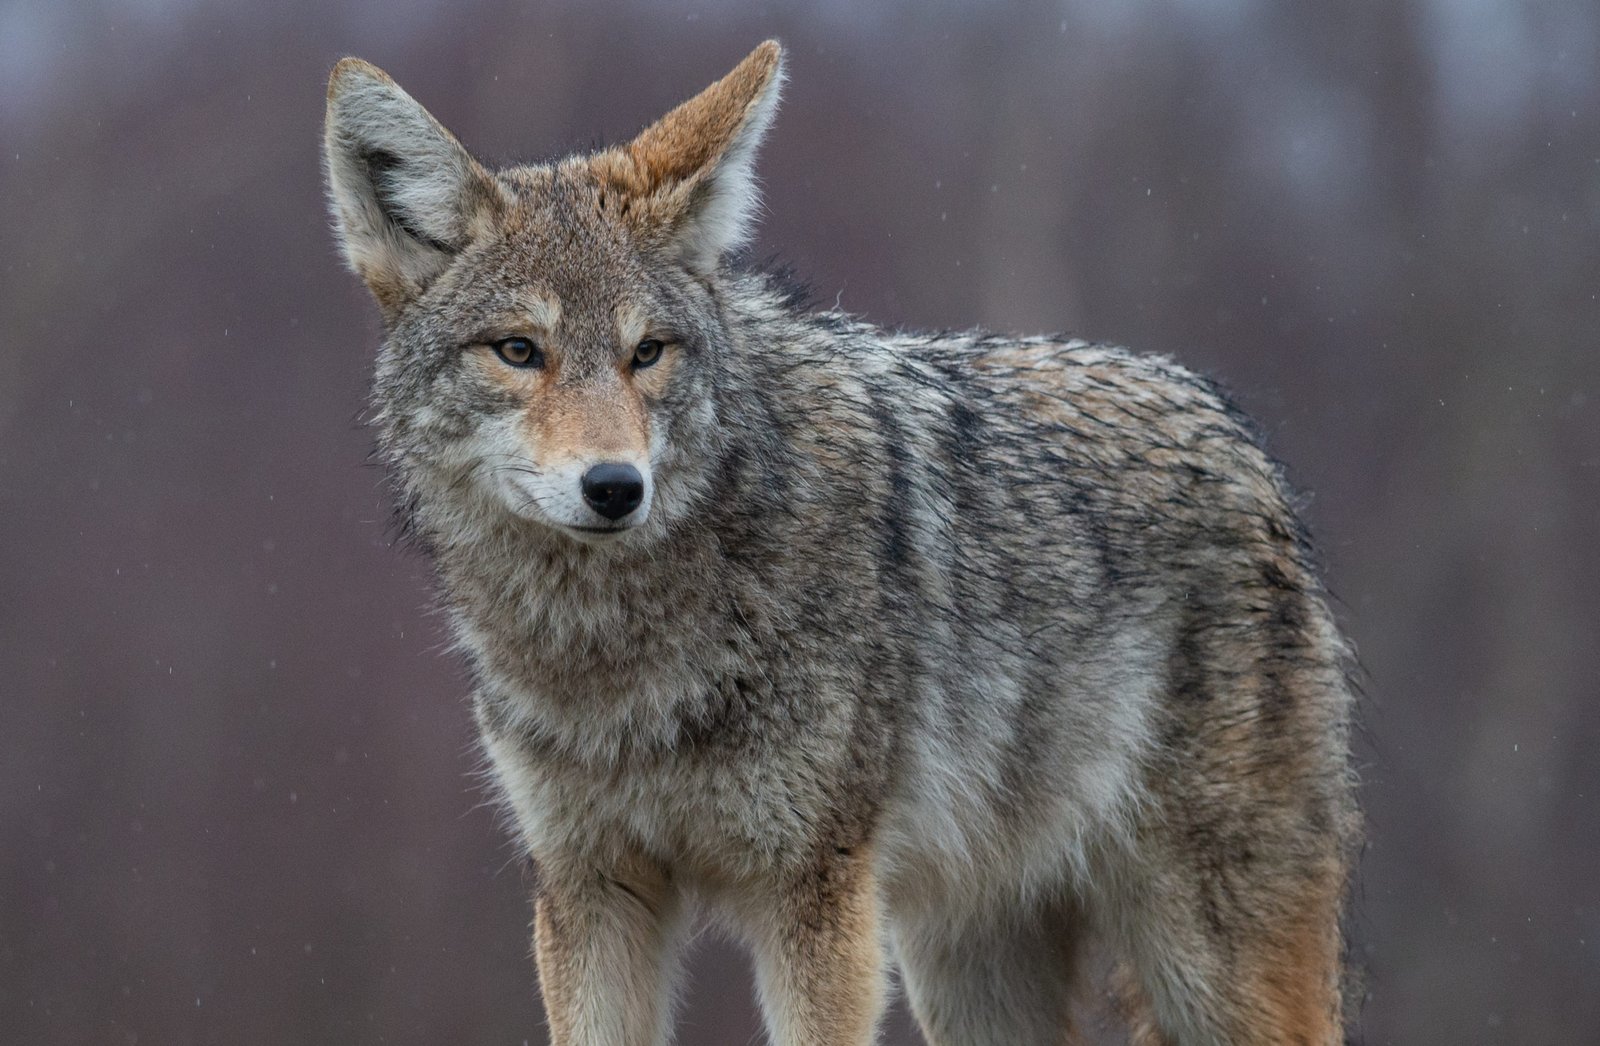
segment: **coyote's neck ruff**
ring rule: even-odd
[[[1349,662],[1278,471],[1241,417],[1211,384],[1165,360],[1064,339],[886,333],[837,313],[808,314],[772,281],[727,266],[756,209],[752,163],[782,83],[779,49],[771,43],[626,145],[550,164],[489,171],[378,69],[341,61],[330,84],[326,152],[331,195],[346,255],[380,302],[386,330],[374,391],[376,425],[408,519],[437,564],[458,638],[475,671],[477,718],[500,785],[541,875],[535,943],[553,1039],[563,1046],[665,1043],[678,953],[697,910],[715,915],[751,945],[770,1034],[785,1046],[867,1043],[882,1008],[885,963],[897,962],[930,1043],[1060,1043],[1083,936],[1098,931],[1125,959],[1147,1034],[1188,1043],[1334,1042],[1341,1032],[1339,911],[1356,824],[1348,762]]]

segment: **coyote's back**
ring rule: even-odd
[[[669,1038],[677,953],[698,912],[715,917],[750,945],[770,1034],[782,1044],[867,1043],[882,1007],[885,964],[896,963],[930,1043],[1060,1044],[1085,935],[1099,933],[1125,960],[1143,1041],[1328,1043],[1342,1038],[1340,912],[1357,825],[1348,761],[1349,661],[1278,469],[1218,389],[1168,361],[1068,339],[887,333],[837,313],[810,314],[769,279],[727,267],[754,211],[752,155],[776,105],[781,56],[772,43],[625,146],[545,165],[489,172],[379,70],[346,59],[330,83],[326,162],[346,255],[378,297],[387,327],[374,394],[380,441],[415,529],[436,561],[461,646],[476,671],[476,712],[497,777],[540,874],[535,947],[553,1039],[560,1044],[662,1043]]]

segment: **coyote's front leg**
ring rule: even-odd
[[[755,957],[758,992],[770,1037],[775,1046],[866,1046],[871,1042],[884,1005],[882,941],[877,886],[867,851],[830,851],[803,874],[785,877],[763,907],[746,915]]]
[[[621,867],[596,867],[585,862],[540,861],[540,887],[535,916],[535,951],[552,1046],[663,1046],[671,1040],[671,1001],[681,926],[681,898],[663,870],[638,860]]]

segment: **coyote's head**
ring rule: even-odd
[[[488,170],[383,71],[353,58],[338,63],[329,84],[324,153],[332,207],[346,260],[370,287],[383,313],[386,335],[378,366],[375,400],[383,445],[414,494],[532,520],[588,543],[659,531],[665,520],[685,511],[703,485],[717,421],[711,389],[727,340],[716,301],[725,254],[745,240],[757,205],[752,156],[775,110],[782,75],[780,48],[769,40],[723,78],[624,145],[543,165]]]

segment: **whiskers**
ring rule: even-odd
[[[516,455],[504,454],[486,458],[476,463],[468,472],[469,477],[476,469],[487,469],[489,473],[496,476],[507,473],[526,476],[538,481],[543,481],[546,477],[546,473],[540,469],[528,458]],[[548,505],[548,499],[529,489],[524,485],[518,485],[518,491],[525,496],[516,508],[519,513],[524,512],[531,507],[546,509]],[[496,458],[506,459],[500,463],[495,463]]]

